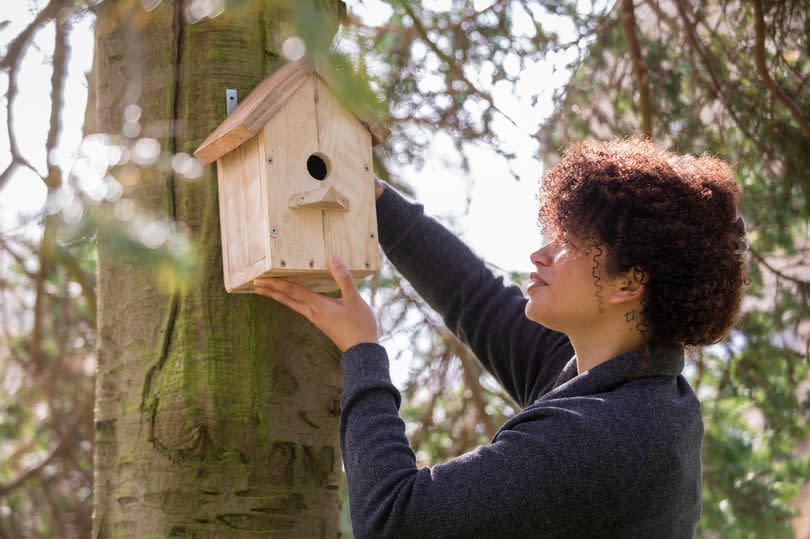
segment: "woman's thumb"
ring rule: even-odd
[[[351,273],[337,255],[332,255],[329,260],[330,270],[335,281],[340,288],[342,297],[346,298],[353,294],[357,294],[357,289],[353,279]]]

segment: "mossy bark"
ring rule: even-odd
[[[125,193],[145,210],[170,216],[184,224],[200,244],[201,276],[186,294],[166,294],[152,276],[140,271],[99,242],[99,331],[96,415],[94,537],[338,537],[340,502],[338,492],[341,470],[337,430],[340,387],[339,350],[304,318],[265,297],[227,294],[224,290],[216,184],[213,170],[202,180],[187,182],[157,168],[141,171],[140,180]],[[239,2],[215,18],[188,25],[181,3],[165,0],[149,12],[136,0],[100,3],[96,25],[96,66],[99,130],[110,133],[121,132],[123,108],[134,102],[142,108],[143,135],[158,138],[165,150],[191,152],[225,116],[224,88],[236,87],[241,98],[280,63],[276,43],[283,10],[277,0]]]

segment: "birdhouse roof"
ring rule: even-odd
[[[329,81],[306,57],[286,64],[260,82],[224,121],[210,134],[193,154],[206,165],[220,158],[257,134],[268,121],[284,106],[286,102],[303,84],[311,73],[315,72],[329,85]],[[375,120],[371,113],[355,107],[351,111],[369,131],[372,139],[372,145],[376,145],[384,141],[390,131],[385,125]]]

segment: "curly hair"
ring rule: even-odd
[[[638,328],[648,344],[704,345],[719,342],[737,322],[745,286],[752,282],[746,272],[748,262],[739,252],[741,237],[735,226],[737,211],[736,205],[742,193],[729,164],[713,156],[678,155],[662,150],[648,140],[627,138],[607,141],[585,141],[573,144],[565,152],[563,158],[548,171],[539,193],[538,225],[547,237],[553,239],[560,233],[570,234],[595,247],[593,274],[601,308],[598,261],[604,255],[606,276],[611,278],[632,269],[645,286]]]

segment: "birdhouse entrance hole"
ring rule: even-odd
[[[328,158],[323,154],[317,153],[309,156],[306,166],[309,173],[315,179],[320,181],[325,179],[329,171],[328,168]]]

